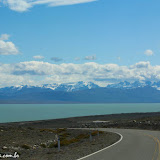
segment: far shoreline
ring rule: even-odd
[[[97,128],[107,128],[105,127],[112,128],[110,127],[117,128],[133,128],[155,130],[160,130],[159,123],[160,125],[159,119],[160,121],[160,112],[138,112],[134,113],[130,113],[112,114],[99,115],[85,116],[81,116],[64,118],[52,119],[42,120],[28,121],[12,122],[0,123],[0,126],[7,127],[22,127],[47,128]]]
[[[114,116],[129,115],[142,115],[140,114],[145,115],[149,115],[147,114],[152,115],[153,115],[153,116],[158,114],[159,115],[160,115],[160,111],[158,112],[154,111],[156,112],[138,112],[128,113],[130,112],[126,113],[121,113],[105,114],[90,115],[84,116],[76,116],[70,117],[58,118],[46,119],[32,120],[20,121],[4,122],[0,122],[0,126],[2,124],[19,123],[34,123],[46,121],[62,120],[73,119],[77,119],[81,118],[79,119],[83,118],[81,119],[86,118],[93,119],[97,117]]]
[[[136,114],[143,113],[141,114],[150,113],[153,115],[152,113],[160,112],[160,103],[94,103],[82,104],[78,103],[80,104],[0,104],[1,111],[0,116],[0,124],[5,123],[23,123],[41,121],[50,121],[60,119],[76,118],[83,117],[89,117],[106,116],[113,115],[132,114],[130,113]]]

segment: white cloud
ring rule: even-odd
[[[7,6],[12,10],[20,12],[22,12],[26,11],[36,5],[40,5],[45,4],[49,6],[55,6],[70,5],[78,4],[82,3],[86,3],[95,1],[97,0],[2,0],[2,3]]]
[[[120,66],[116,64],[100,64],[92,62],[81,64],[66,63],[58,64],[52,64],[47,62],[39,61],[30,61],[28,62],[22,62],[14,64],[0,64],[0,68],[1,86],[14,85],[28,84],[33,85],[40,85],[48,83],[50,84],[57,83],[77,82],[80,81],[90,81],[100,85],[104,85],[110,83],[118,82],[126,80],[129,81],[135,81],[139,80],[140,81],[147,80],[156,81],[160,81],[160,65],[153,66],[148,62],[139,62],[131,66]]]
[[[33,57],[33,58],[39,60],[44,59],[44,56],[38,55],[34,56]]]
[[[2,34],[0,37],[0,55],[15,55],[19,53],[18,49],[17,48],[14,43],[10,41],[5,41],[8,40],[10,36],[6,34]]]
[[[75,60],[75,61],[79,61],[80,59],[80,57],[76,57]]]
[[[136,63],[136,64],[131,66],[131,68],[138,68],[142,69],[142,68],[146,69],[150,67],[151,66],[149,61],[143,61]]]
[[[144,54],[148,56],[151,56],[155,53],[151,50],[149,49],[145,51]]]
[[[0,40],[4,40],[2,41],[7,40],[8,40],[10,36],[11,35],[6,34],[2,34],[0,37]]]
[[[27,0],[2,0],[3,4],[4,4],[10,8],[10,9],[15,11],[22,12],[26,11],[33,6],[28,2],[30,1]]]
[[[96,55],[90,55],[92,56],[87,56],[83,59],[88,60],[96,60]]]

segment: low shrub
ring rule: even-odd
[[[46,144],[42,143],[44,144],[40,144],[40,145],[42,148],[46,148],[47,147]]]
[[[73,138],[74,139],[70,139],[70,143],[75,143],[81,141],[79,139]]]
[[[105,132],[103,131],[99,131],[99,133],[103,134]]]
[[[98,131],[94,131],[90,134],[93,136],[94,136],[98,135]]]
[[[49,148],[51,148],[58,147],[58,143],[50,143],[48,147]]]
[[[29,130],[34,130],[34,128],[32,127],[28,127]]]
[[[58,128],[56,129],[57,133],[59,133],[67,131],[67,129],[65,128]]]
[[[71,142],[69,140],[65,139],[61,141],[60,140],[60,145],[63,146],[71,144]]]
[[[79,139],[73,138],[69,140],[65,139],[60,142],[61,146],[69,145],[70,144],[75,143],[79,141]]]
[[[24,143],[21,147],[24,149],[30,149],[31,147],[29,145],[25,144]]]
[[[98,134],[99,131],[99,134],[105,133],[102,131],[95,130],[97,131],[94,131],[90,134],[93,136],[99,135]]]
[[[56,133],[58,132],[52,129],[40,129],[40,132],[47,132]]]
[[[76,139],[80,139],[78,140],[83,139],[89,138],[89,135],[87,134],[81,134],[77,136]]]
[[[68,133],[62,133],[64,134],[59,134],[61,140],[63,140],[70,136],[70,134]]]

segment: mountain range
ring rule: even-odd
[[[105,87],[101,87],[96,84],[92,82],[85,82],[79,81],[81,82],[74,83],[52,84],[45,84],[41,86],[15,86],[0,88],[0,104],[11,103],[66,103],[159,103],[160,101],[160,82],[153,82],[149,81],[139,82],[141,81],[129,82],[125,81],[114,84],[110,84]]]

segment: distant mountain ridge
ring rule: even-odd
[[[32,90],[40,88],[43,89],[50,89],[54,91],[61,91],[70,92],[75,91],[89,89],[98,88],[100,87],[92,82],[86,82],[80,81],[75,83],[71,83],[55,84],[57,83],[51,84],[46,84],[39,86],[33,86],[25,85],[15,86],[0,88],[0,93],[1,91],[6,92],[4,91],[11,92],[18,91],[28,89],[34,89]]]
[[[81,90],[87,89],[98,88],[100,87],[92,82],[86,82],[80,81],[76,83],[64,83],[59,85],[57,84],[50,85],[52,84],[48,85],[48,84],[42,86],[42,87],[47,88],[49,88],[56,91],[64,91],[69,92]]]
[[[144,81],[145,82],[136,81],[131,83],[126,81],[122,82],[115,84],[108,85],[107,88],[121,88],[130,89],[142,87],[149,86],[157,89],[160,90],[160,81],[158,82]]]
[[[45,84],[41,86],[15,86],[0,88],[0,102],[1,104],[10,103],[160,103],[160,82],[154,82],[148,81],[142,82],[136,81],[131,83],[126,81],[115,84],[110,84],[105,87],[101,87],[97,85],[92,82],[81,82],[83,81],[75,83],[53,84]]]
[[[25,85],[15,86],[0,88],[0,92],[2,89],[3,91],[7,90],[9,91],[27,89],[27,88],[30,89],[38,88],[49,89],[56,91],[62,91],[69,92],[83,90],[88,89],[99,88],[103,88],[92,82],[88,82],[78,81],[80,82],[67,83],[57,84],[59,83],[50,84],[46,84],[39,86],[33,86]],[[142,87],[149,86],[157,89],[160,90],[160,81],[158,82],[145,81],[143,82],[138,81],[132,82],[125,81],[117,83],[107,85],[106,88],[113,88],[130,89]]]

